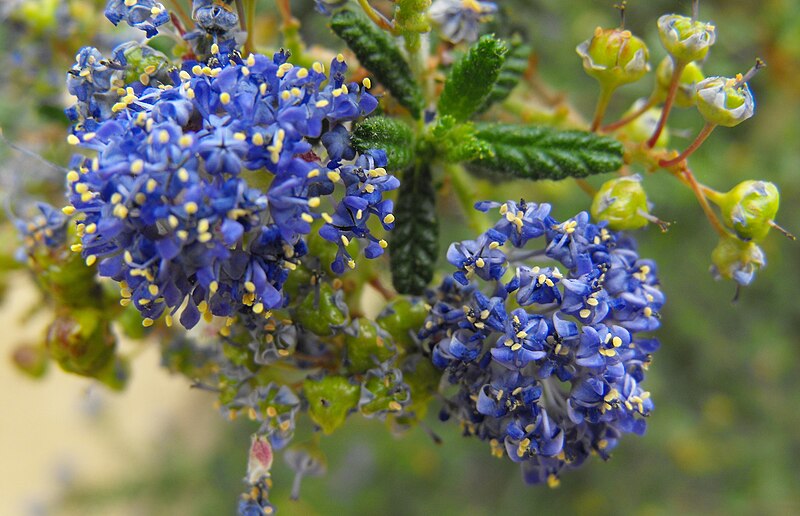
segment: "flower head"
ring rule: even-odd
[[[393,205],[382,194],[399,186],[397,179],[384,171],[385,154],[378,150],[358,157],[354,164],[341,164],[346,157],[337,151],[332,156],[317,142],[330,131],[344,131],[345,124],[374,110],[376,100],[356,83],[344,84],[344,60],[335,57],[330,81],[318,62],[310,70],[290,64],[282,51],[271,58],[254,54],[244,60],[231,53],[225,61],[187,62],[167,76],[166,83],[133,81],[124,88],[108,88],[117,97],[108,110],[91,107],[100,80],[72,88],[79,95],[70,142],[96,152],[96,158],[75,157],[69,177],[70,198],[87,229],[81,240],[85,259],[98,262],[100,274],[119,281],[124,303],[133,303],[149,324],[166,312],[168,324],[181,306],[180,323],[191,328],[203,317],[230,317],[243,310],[265,315],[287,301],[281,287],[307,249],[304,239],[315,220],[324,219],[321,236],[367,240],[365,255],[373,259],[385,249],[366,223],[374,214],[385,220]],[[86,48],[79,57],[77,78],[98,74],[105,82],[119,81],[128,63],[107,64]],[[259,175],[258,189],[248,182]],[[353,258],[346,253],[347,265],[355,266]]]
[[[419,337],[431,346],[433,363],[444,371],[446,381],[457,388],[441,415],[459,419],[467,433],[489,442],[494,454],[522,463],[525,479],[532,483],[545,482],[555,485],[562,470],[580,465],[593,451],[606,458],[623,432],[643,433],[644,419],[654,407],[642,384],[651,353],[658,348],[658,341],[639,335],[659,328],[659,311],[664,301],[652,261],[639,259],[633,240],[607,230],[604,222],[593,224],[585,213],[561,223],[550,217],[550,206],[510,202],[499,205],[502,219],[475,240],[454,245],[451,262],[461,269],[428,296],[432,309]],[[484,242],[497,242],[492,259],[516,272],[512,275],[465,273],[465,264],[476,262]],[[499,206],[491,203],[478,203],[481,209]],[[541,238],[539,249],[525,250]],[[497,239],[496,233],[509,237]]]

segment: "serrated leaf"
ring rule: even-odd
[[[473,45],[451,68],[438,103],[438,111],[440,116],[450,115],[458,122],[466,121],[479,110],[491,93],[500,73],[508,48],[505,43],[491,35],[486,35]]]
[[[391,170],[399,170],[408,166],[414,158],[413,134],[411,130],[406,124],[394,119],[379,116],[375,116],[366,119],[356,125],[351,134],[351,142],[354,148],[362,153],[371,149],[381,149],[385,151],[388,159],[387,167]]]
[[[401,179],[401,184],[395,209],[395,226],[392,232],[390,250],[392,278],[394,287],[399,293],[418,295],[422,294],[432,278],[438,250],[438,221],[436,215],[436,193],[432,183],[431,173],[427,164],[418,164],[417,166],[408,168]]]
[[[367,19],[353,11],[345,8],[334,14],[331,19],[331,28],[348,46],[356,55],[362,65],[367,69],[387,88],[400,104],[407,108],[414,118],[419,118],[423,107],[423,99],[420,87],[414,80],[409,66],[400,50],[390,36]]]
[[[508,97],[519,82],[524,74],[528,66],[528,58],[532,51],[532,47],[523,41],[520,35],[515,35],[509,43],[509,52],[506,54],[504,63],[499,73],[497,80],[483,105],[479,108],[478,112],[481,113],[487,110],[494,104],[503,101]]]
[[[585,177],[591,175],[617,171],[622,165],[623,146],[620,142],[612,138],[581,131],[561,130],[543,126],[524,126],[509,124],[476,124],[476,134],[478,139],[486,143],[492,152],[466,163],[468,169],[474,172],[500,174],[511,178],[544,179],[559,180],[568,177]]]

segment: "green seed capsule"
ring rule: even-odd
[[[345,342],[347,351],[348,371],[355,373],[362,373],[395,356],[396,348],[390,335],[373,321],[362,317],[354,321],[346,331]]]
[[[386,306],[376,319],[377,323],[390,334],[396,344],[406,350],[410,350],[416,347],[416,335],[423,325],[428,313],[424,302],[416,298],[400,297]]]
[[[674,14],[660,16],[657,22],[658,31],[662,44],[667,51],[677,62],[688,63],[694,61],[702,60],[716,40],[715,26],[711,23],[694,20],[690,17]]]
[[[696,101],[695,96],[695,91],[697,84],[704,80],[705,77],[700,66],[696,62],[692,62],[685,66],[681,74],[676,95],[674,101],[675,105],[686,108],[695,105]],[[672,78],[674,67],[673,59],[668,56],[663,59],[656,70],[656,97],[661,103],[666,99]]]
[[[728,127],[733,127],[753,116],[755,108],[755,101],[746,82],[741,82],[741,78],[710,77],[697,84],[695,99],[697,107],[701,114],[708,123]]]
[[[649,221],[647,217],[648,211],[648,201],[639,176],[635,175],[612,179],[603,184],[593,199],[591,213],[594,219],[607,221],[611,229],[618,231],[637,229],[646,226]]]
[[[779,208],[780,195],[776,186],[770,182],[749,180],[740,183],[719,199],[719,204],[725,224],[736,232],[740,239],[760,241],[767,235]]]
[[[303,392],[308,403],[309,416],[322,430],[326,434],[330,434],[344,423],[348,414],[355,409],[358,403],[360,394],[360,386],[352,383],[345,376],[327,376],[320,379],[307,378],[303,383]]]
[[[307,330],[319,336],[328,336],[334,334],[337,329],[343,327],[348,318],[348,309],[343,300],[343,294],[341,290],[335,291],[329,283],[321,283],[318,290],[313,290],[306,297],[297,309],[295,320]]]
[[[741,285],[748,285],[752,280],[756,272],[767,263],[763,251],[752,241],[743,241],[732,235],[724,235],[712,253],[712,273],[718,278],[732,279]]]
[[[597,27],[592,38],[585,41],[577,47],[576,51],[583,61],[583,66],[586,73],[597,80],[604,86],[608,88],[615,88],[621,85],[637,81],[643,77],[650,68],[648,62],[649,52],[645,43],[640,39],[632,35],[630,31],[616,28],[612,29],[604,29]]]

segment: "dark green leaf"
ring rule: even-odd
[[[466,54],[454,63],[446,80],[438,105],[439,116],[449,115],[459,122],[467,121],[486,101],[495,85],[503,65],[508,48],[504,42],[495,38],[491,35],[486,35],[473,45]]]
[[[405,124],[394,119],[379,116],[375,116],[364,120],[355,127],[351,135],[351,141],[354,148],[362,153],[370,149],[381,149],[385,151],[388,159],[387,168],[393,171],[402,169],[408,166],[413,159],[413,135],[411,129]]]
[[[417,166],[408,168],[401,179],[401,184],[395,209],[396,221],[390,244],[392,279],[395,288],[399,293],[421,295],[432,278],[438,250],[438,221],[436,215],[436,193],[432,183],[431,173],[427,164],[418,164]]]
[[[497,81],[483,105],[479,108],[478,112],[483,112],[487,110],[494,104],[504,100],[508,97],[519,82],[528,66],[528,60],[529,56],[532,51],[532,47],[524,42],[519,35],[515,35],[509,43],[509,52],[506,54],[504,63],[500,71]]]
[[[622,166],[623,145],[615,139],[581,131],[562,130],[541,126],[524,126],[508,124],[477,124],[476,129],[476,137],[487,144],[491,152],[467,163],[468,168],[474,172],[503,175],[512,178],[545,179],[557,180],[569,177],[585,177],[590,175],[617,171]]]
[[[415,118],[419,118],[423,107],[422,91],[415,81],[408,65],[403,55],[391,37],[368,20],[349,9],[343,9],[332,15],[331,28],[339,37],[343,39],[358,58],[362,65],[370,71]]]

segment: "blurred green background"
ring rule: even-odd
[[[667,299],[660,336],[662,344],[645,383],[657,405],[644,437],[627,436],[607,464],[595,459],[563,478],[559,489],[524,486],[517,465],[492,458],[486,444],[460,436],[457,425],[439,423],[433,409],[428,425],[444,442],[438,446],[422,428],[396,439],[379,423],[355,418],[322,444],[330,462],[325,477],[305,479],[300,502],[288,500],[292,474],[280,459],[276,460],[273,499],[282,514],[461,514],[800,514],[800,307],[800,245],[773,232],[763,244],[769,264],[735,302],[733,284],[713,281],[707,270],[716,238],[690,192],[671,178],[658,174],[646,177],[645,185],[659,218],[675,222],[665,235],[654,229],[639,234],[641,255],[656,258]],[[758,106],[756,116],[733,130],[717,130],[690,162],[697,177],[708,185],[724,191],[744,179],[766,179],[779,185],[783,199],[777,222],[796,234],[800,228],[800,3],[793,0],[720,0],[702,2],[701,17],[715,21],[719,35],[704,68],[707,75],[730,75],[747,70],[758,55],[769,65],[751,84]],[[202,417],[202,426],[180,425],[181,431],[164,432],[150,459],[140,461],[125,474],[106,481],[74,482],[42,514],[184,514],[215,515],[232,513],[244,471],[251,424]],[[54,37],[47,32],[21,39],[10,20],[0,25],[4,51],[0,59],[0,123],[7,137],[64,165],[63,124],[57,121],[60,105],[66,102],[58,84],[64,72],[49,67],[70,62],[34,49],[36,38]],[[511,22],[525,31],[536,49],[541,77],[588,117],[597,95],[594,81],[584,75],[573,47],[591,35],[595,25],[612,26],[619,22],[611,0],[505,0],[514,14]],[[38,161],[0,146],[3,197],[19,195],[24,190],[54,195],[62,188],[58,173]],[[664,56],[655,31],[655,19],[662,13],[691,11],[689,0],[629,1],[626,26],[649,42],[653,64]],[[500,188],[512,197],[554,201],[558,218],[588,207],[588,200],[570,181],[562,184],[513,184]],[[291,2],[309,42],[336,44],[325,29],[325,19],[312,13],[309,0]],[[690,139],[673,136],[672,147],[683,148],[703,124],[698,114],[683,109],[670,121],[675,133],[685,130]],[[612,121],[637,97],[649,93],[652,76],[638,84],[621,88],[607,118]],[[185,445],[186,431],[213,435],[212,444],[198,454]],[[88,40],[79,31],[60,47],[65,54]],[[210,398],[193,391],[194,409],[212,411]],[[452,220],[448,241],[464,236]],[[5,230],[2,243],[6,249],[16,245]],[[13,337],[0,348],[7,356]]]

